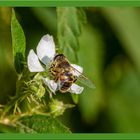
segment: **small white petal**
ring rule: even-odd
[[[78,84],[73,83],[68,92],[77,94],[81,94],[84,89],[84,88],[77,85]]]
[[[41,65],[37,56],[33,50],[30,50],[29,55],[28,53],[27,61],[28,67],[30,72],[40,72],[44,71],[44,69]]]
[[[78,77],[83,73],[83,68],[82,67],[75,64],[71,64],[71,66],[75,69],[77,69],[73,71],[73,74]]]
[[[45,35],[43,36],[38,44],[37,49],[37,54],[42,63],[44,63],[46,66],[49,65],[50,61],[52,60],[55,55],[55,44],[52,36],[51,36],[47,34],[48,35]]]
[[[44,81],[45,83],[54,94],[57,89],[57,83],[53,80],[48,79],[50,78],[45,78]]]

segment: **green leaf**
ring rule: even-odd
[[[19,132],[15,129],[17,128],[13,126],[0,123],[0,132],[14,133]]]
[[[12,44],[13,52],[14,62],[15,68],[18,74],[19,72],[19,75],[22,71],[24,67],[23,63],[25,60],[25,48],[26,46],[24,33],[21,26],[20,25],[17,19],[13,8],[12,10],[11,25],[11,30],[12,40]]]
[[[82,23],[86,20],[84,12],[82,9],[73,7],[66,7],[64,8],[60,7],[62,8],[57,8],[57,12],[58,24],[58,44],[61,52],[65,54],[71,62],[77,62],[77,50],[79,49],[79,45],[78,38],[81,33]]]
[[[27,133],[32,133],[30,132],[35,133],[70,133],[70,130],[56,119],[50,116],[40,115],[35,115],[31,116],[27,116],[20,118],[20,120],[18,122],[19,125],[18,126],[20,130],[20,132]]]
[[[77,104],[79,100],[79,95],[73,94],[71,94],[72,99],[75,104]]]
[[[64,54],[72,63],[77,63],[78,59],[77,51],[79,50],[79,44],[78,37],[79,37],[81,33],[81,29],[83,24],[86,20],[86,17],[84,12],[82,8],[68,7],[64,7],[66,8],[59,7],[61,8],[57,8],[57,12],[58,24],[58,45],[60,49],[60,52]],[[76,95],[72,95],[72,100],[73,98],[74,103],[78,103],[78,96]]]

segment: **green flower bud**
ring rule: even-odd
[[[54,100],[53,101],[49,103],[50,113],[55,117],[62,115],[67,108],[71,108],[75,106],[71,104],[64,104],[62,101]]]
[[[42,98],[44,96],[45,92],[45,88],[43,86],[41,81],[35,81],[30,85],[30,90],[31,88],[32,92],[34,92],[34,93],[38,98]]]

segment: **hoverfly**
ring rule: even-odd
[[[49,71],[55,82],[59,83],[59,90],[63,93],[67,92],[67,91],[71,86],[71,85],[77,81],[77,80],[91,88],[95,88],[95,85],[85,76],[76,69],[73,67],[71,65],[67,59],[63,54],[56,54],[49,68]],[[74,72],[79,73],[80,76],[79,77],[74,75]]]

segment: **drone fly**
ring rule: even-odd
[[[74,83],[78,80],[79,81],[91,88],[95,88],[95,85],[85,76],[76,69],[73,67],[72,66],[66,57],[62,54],[57,54],[54,58],[49,68],[49,71],[54,80],[54,81],[58,83],[59,91],[61,91],[63,93],[67,92],[67,91],[71,86]],[[74,74],[75,72],[78,73],[79,76],[78,76]]]

